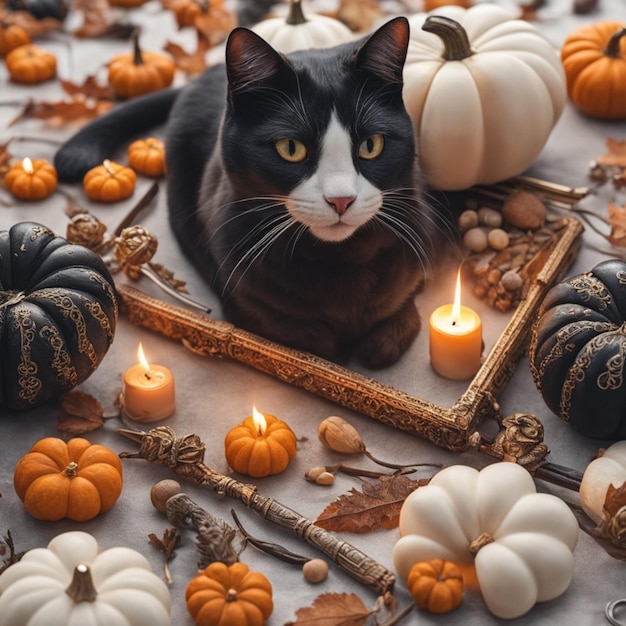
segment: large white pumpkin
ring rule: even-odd
[[[404,75],[404,99],[416,129],[420,159],[430,186],[444,190],[461,190],[476,184],[489,184],[518,175],[528,168],[540,153],[562,112],[567,97],[565,76],[557,52],[531,23],[511,17],[511,13],[496,5],[480,4],[467,9],[455,6],[445,6],[427,13],[420,13],[410,17],[411,35]]]
[[[26,553],[22,559],[5,570],[0,577],[0,626],[170,626],[171,599],[168,587],[152,570],[146,558],[138,552],[126,547],[116,547],[101,551],[94,536],[81,531],[71,531],[58,535],[52,539],[46,548],[36,548]]]

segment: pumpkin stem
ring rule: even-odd
[[[469,550],[472,555],[476,555],[479,550],[486,545],[495,541],[493,537],[487,532],[482,533],[472,541],[469,547]]]
[[[141,49],[139,43],[139,30],[135,29],[132,34],[133,54],[133,61],[134,65],[142,65],[144,61],[143,60]]]
[[[301,0],[290,0],[288,16],[286,18],[286,24],[295,26],[306,23],[308,21],[303,12]]]
[[[621,38],[626,35],[626,27],[618,30],[611,36],[607,45],[603,53],[608,57],[615,58],[621,58]]]
[[[422,30],[438,35],[444,44],[443,58],[447,61],[456,61],[465,59],[473,55],[467,34],[464,28],[456,21],[450,18],[438,15],[432,15],[427,18],[422,26]]]
[[[75,461],[71,461],[66,467],[63,473],[66,477],[72,478],[76,477],[78,472],[78,465]]]
[[[24,292],[18,292],[14,293],[10,292],[0,292],[0,309],[4,308],[8,308],[20,303],[26,296]]]
[[[237,600],[237,590],[233,588],[229,588],[226,595],[225,600],[227,602],[232,602]]]
[[[76,604],[84,601],[89,602],[95,601],[97,597],[97,592],[94,585],[89,566],[87,564],[81,563],[75,567],[72,580],[65,592]]]

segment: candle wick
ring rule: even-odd
[[[452,320],[452,323],[451,321],[452,326],[456,326],[456,322],[457,324],[456,320]]]
[[[146,378],[146,379],[151,380],[151,372],[150,370],[146,370],[144,374]]]

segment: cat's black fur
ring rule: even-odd
[[[170,90],[132,101],[86,127],[59,150],[54,161],[62,181],[79,180],[85,171],[111,155],[120,141],[146,130],[169,115],[166,136],[168,200],[171,226],[183,250],[220,296],[226,318],[235,324],[275,341],[337,360],[356,352],[364,364],[372,368],[388,366],[402,355],[419,331],[420,319],[413,300],[432,256],[437,217],[424,199],[411,121],[402,101],[402,73],[408,42],[408,22],[397,17],[363,40],[329,49],[304,51],[282,56],[248,29],[234,29],[226,44],[226,66],[214,66],[181,90]],[[384,135],[384,151],[378,159],[363,160],[354,155],[354,167],[383,193],[384,203],[378,214],[342,241],[322,241],[294,220],[277,236],[271,231],[289,218],[284,202],[289,193],[316,171],[322,138],[333,110],[349,132],[355,145],[374,134]],[[273,143],[283,137],[296,137],[308,147],[308,158],[296,164],[280,159]]]

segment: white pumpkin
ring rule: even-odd
[[[288,17],[275,17],[264,20],[253,26],[252,30],[258,34],[277,50],[283,53],[314,48],[324,48],[348,42],[354,38],[351,30],[341,21],[324,15],[314,14],[307,18],[303,13],[301,0],[290,0]]]
[[[531,23],[512,18],[508,11],[494,4],[480,4],[467,9],[456,6],[445,6],[427,13],[420,13],[409,18],[411,34],[404,74],[404,100],[416,128],[419,156],[429,185],[442,190],[461,190],[476,184],[491,184],[520,174],[529,167],[541,151],[561,114],[567,97],[565,76],[557,52]]]
[[[604,519],[604,504],[608,488],[611,484],[616,488],[621,487],[626,481],[626,439],[615,443],[605,450],[603,454],[590,462],[584,472],[579,489],[580,500],[583,509],[592,520],[598,524]]]
[[[0,626],[162,626],[170,626],[171,600],[169,590],[163,581],[153,573],[146,558],[130,548],[118,547],[100,551],[96,539],[83,531],[73,531],[58,535],[52,539],[46,548],[36,548],[26,553],[20,561],[10,566],[0,576]]]
[[[401,537],[393,548],[393,562],[399,575],[405,579],[414,563],[439,558],[461,564],[473,564],[480,589],[489,610],[499,618],[514,618],[523,615],[537,603],[555,598],[564,592],[571,582],[574,562],[572,551],[578,539],[578,525],[575,517],[564,502],[554,495],[537,493],[533,480],[528,471],[516,463],[502,462],[488,466],[481,471],[462,465],[451,466],[438,472],[427,485],[419,488],[408,496],[401,509],[399,526]]]

